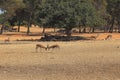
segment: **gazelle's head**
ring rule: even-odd
[[[45,50],[49,49],[47,48],[46,46]]]
[[[36,49],[37,51],[38,47],[36,44]]]

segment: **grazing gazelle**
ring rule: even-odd
[[[53,45],[50,46],[48,44],[47,46],[48,51],[50,49],[60,48],[61,47],[57,44]]]
[[[105,39],[106,40],[113,38],[112,37],[112,35],[108,35]]]
[[[4,39],[5,44],[6,42],[10,42],[10,38],[9,37],[6,39]]]
[[[36,53],[38,49],[38,48],[47,50],[47,47],[44,46],[40,44],[36,44]]]
[[[98,38],[100,34],[95,35],[97,36],[90,36],[90,38],[95,39],[97,39]]]

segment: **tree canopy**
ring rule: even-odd
[[[10,20],[14,23],[15,22],[17,22],[19,26],[19,28],[22,23],[24,23],[29,26],[28,27],[27,34],[29,34],[31,24],[42,26],[44,28],[49,27],[51,27],[55,28],[56,27],[65,28],[66,32],[67,35],[71,35],[71,30],[76,27],[78,27],[80,31],[78,32],[81,32],[81,28],[83,28],[82,32],[86,32],[86,28],[89,27],[92,29],[93,29],[92,32],[94,32],[94,30],[97,27],[105,26],[109,21],[111,26],[109,28],[110,31],[113,31],[113,27],[115,21],[119,27],[120,23],[120,15],[119,11],[120,11],[119,5],[120,1],[118,0],[0,0],[0,11],[1,9],[4,13],[0,20],[2,24],[5,21]],[[16,19],[17,20],[12,20],[12,19]],[[119,31],[120,33],[120,28]],[[9,8],[8,6],[9,4]],[[21,30],[17,30],[19,31]]]

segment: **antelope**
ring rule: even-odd
[[[47,47],[44,46],[40,44],[36,44],[36,53],[38,49],[38,48],[47,50]]]
[[[112,35],[108,35],[105,39],[106,40],[113,38],[112,37]]]
[[[53,45],[50,46],[48,44],[47,46],[48,51],[49,49],[53,49],[58,48],[59,50],[60,46],[57,44]]]
[[[8,38],[4,40],[5,44],[7,42],[10,42],[10,38]]]
[[[99,37],[99,34],[95,35],[97,36],[90,36],[90,38],[94,39],[98,39],[96,38]]]

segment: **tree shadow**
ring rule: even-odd
[[[44,37],[41,37],[40,41],[72,41],[85,40],[90,40],[90,39],[80,36],[64,36],[56,35],[52,35],[48,34],[50,35],[44,35]]]

